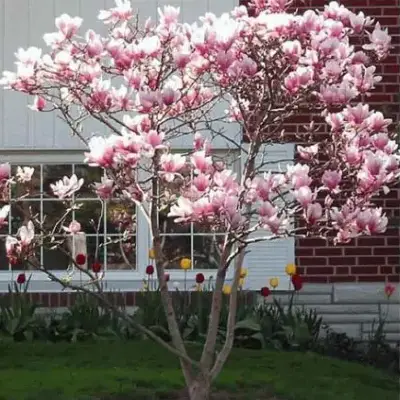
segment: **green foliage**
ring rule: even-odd
[[[183,388],[184,383],[178,360],[175,356],[157,345],[143,345],[143,341],[113,342],[103,341],[100,345],[96,342],[88,342],[47,344],[39,342],[33,343],[14,343],[0,344],[0,400],[129,400],[154,400],[179,398],[178,392]],[[284,352],[273,350],[260,350],[256,351],[236,348],[232,352],[226,366],[217,381],[214,390],[221,391],[221,399],[233,399],[248,400],[253,399],[322,400],[364,400],[369,399],[390,400],[398,398],[398,378],[366,366],[346,362],[307,352]],[[198,359],[201,349],[197,346],[189,346],[188,352]]]
[[[30,277],[22,289],[14,281],[14,284],[8,286],[8,295],[3,298],[0,304],[0,335],[4,338],[15,340],[13,341],[33,340],[36,327],[36,322],[35,313],[37,306],[29,301],[27,290],[29,285]]]

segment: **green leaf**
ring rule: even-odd
[[[235,332],[240,331],[259,332],[261,331],[261,326],[255,319],[249,318],[243,320],[236,323],[235,328]]]

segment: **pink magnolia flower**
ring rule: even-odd
[[[4,164],[0,164],[0,182],[7,180],[10,178],[11,171],[11,167],[9,163],[2,163]]]
[[[292,59],[296,60],[300,57],[302,53],[302,49],[301,44],[298,40],[293,40],[295,41],[288,40],[290,41],[285,41],[282,45],[282,50],[284,54]]]
[[[360,231],[364,231],[369,234],[377,234],[385,232],[387,227],[388,220],[386,216],[382,214],[382,208],[377,208],[375,209],[366,209],[365,211],[361,212],[357,215],[356,222],[357,227]]]
[[[16,174],[18,181],[23,183],[30,182],[32,178],[34,172],[34,168],[30,167],[22,167],[22,169],[19,165],[17,168],[17,172]]]
[[[206,156],[206,152],[204,150],[200,151],[194,152],[191,158],[192,163],[195,168],[195,173],[207,173],[210,169],[212,165],[212,158],[208,156]]]
[[[46,101],[43,97],[39,96],[35,96],[33,105],[29,106],[30,109],[34,111],[43,111],[46,105]]]
[[[266,217],[262,218],[263,227],[270,230],[273,234],[278,234],[280,230],[284,228],[287,222],[287,221],[283,215],[279,217],[278,215],[275,215],[267,219]]]
[[[287,170],[287,176],[288,178],[291,182],[294,188],[294,189],[298,189],[303,186],[308,186],[312,183],[312,179],[309,177],[309,173],[310,169],[308,165],[305,165],[297,164],[293,166],[288,165]]]
[[[55,22],[56,26],[66,39],[70,39],[73,35],[75,35],[81,25],[83,21],[83,19],[79,17],[71,17],[67,14],[62,14],[60,17],[56,18]]]
[[[185,165],[186,161],[185,157],[184,157],[179,154],[173,154],[164,154],[161,156],[160,163],[161,171],[160,173],[164,178],[167,182],[172,182],[175,178],[175,177],[179,172]]]
[[[74,234],[79,233],[81,230],[81,225],[78,221],[74,220],[72,220],[68,227],[64,227],[64,230],[69,233]]]
[[[99,19],[104,21],[105,24],[115,24],[120,21],[129,20],[133,15],[133,11],[131,6],[131,2],[128,0],[115,0],[116,7],[112,8],[108,10],[101,10],[98,16]]]
[[[298,189],[294,191],[294,195],[295,199],[299,202],[302,207],[303,208],[307,208],[311,203],[314,199],[314,195],[310,188],[307,186],[303,186]]]
[[[331,191],[334,191],[338,186],[341,181],[342,177],[342,171],[326,170],[322,176],[321,180],[324,185],[324,187]]]
[[[177,202],[177,204],[172,205],[172,206],[168,215],[168,217],[172,217],[176,223],[188,221],[192,216],[193,214],[193,207],[192,202],[191,202],[187,199],[183,197],[180,197]]]
[[[384,151],[385,148],[389,142],[389,138],[387,133],[382,133],[384,132],[373,135],[371,138],[371,142],[372,144],[376,149]]]
[[[371,114],[370,114],[366,120],[367,121],[365,121],[368,127],[372,132],[377,133],[384,131],[386,131],[388,126],[392,123],[392,119],[385,119],[382,113],[380,112],[375,112]]]
[[[360,11],[357,15],[353,13],[350,14],[350,24],[353,29],[355,33],[361,33],[364,29],[364,28],[369,26],[372,25],[373,21],[374,20],[369,17],[365,17],[364,13]]]
[[[85,152],[85,158],[84,162],[89,164],[91,166],[99,166],[104,168],[111,167],[114,162],[115,151],[109,140],[99,136],[93,136],[89,141],[89,152]]]
[[[7,225],[8,225],[8,216],[11,208],[10,205],[4,205],[0,210],[0,229]]]
[[[277,214],[279,210],[268,201],[265,202],[264,201],[260,207],[259,206],[258,212],[261,217],[265,217],[270,218]]]
[[[113,180],[103,177],[102,177],[100,183],[95,183],[94,186],[96,193],[101,199],[105,200],[110,198],[115,189]]]
[[[16,248],[19,242],[17,239],[11,236],[7,236],[5,245],[7,257],[12,258],[16,250]]]
[[[209,188],[210,184],[210,179],[207,175],[203,174],[200,174],[193,179],[193,184],[199,192],[203,192],[207,190]]]
[[[168,6],[164,6],[164,9],[158,8],[158,13],[161,26],[162,25],[169,27],[172,25],[175,25],[178,21],[180,12],[180,8],[178,7]]]
[[[379,58],[385,57],[389,51],[390,47],[391,39],[390,35],[388,33],[387,29],[382,30],[379,22],[375,24],[375,28],[372,34],[368,32],[369,39],[372,43],[363,45],[363,49],[375,51]]]
[[[297,149],[302,159],[309,160],[313,159],[318,152],[318,147],[319,147],[318,143],[309,147],[297,146]]]
[[[19,228],[18,235],[20,238],[20,243],[22,247],[28,247],[31,243],[34,238],[35,233],[34,226],[32,221],[29,221],[25,227],[25,225]]]
[[[63,179],[58,181],[54,184],[50,184],[50,186],[55,196],[57,196],[60,200],[71,196],[82,187],[84,181],[82,177],[79,181],[77,177],[74,173],[70,178],[64,175]]]
[[[87,42],[87,46],[86,48],[88,56],[92,58],[97,57],[101,55],[104,49],[103,42],[102,44],[101,36],[97,34],[92,30],[88,30],[85,36],[86,42]]]
[[[202,150],[205,142],[205,140],[201,134],[197,132],[196,132],[194,136],[194,147],[195,151],[199,151]]]
[[[308,223],[312,225],[316,224],[321,218],[323,214],[323,210],[321,205],[318,203],[314,203],[307,206],[305,213],[305,218]]]

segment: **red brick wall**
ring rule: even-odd
[[[315,239],[298,239],[296,245],[296,261],[307,282],[323,283],[338,282],[375,282],[384,281],[399,282],[400,268],[400,185],[387,195],[378,200],[377,204],[384,207],[389,219],[391,226],[384,235],[359,238],[349,244],[335,247],[327,245],[323,240]],[[383,80],[368,101],[372,108],[382,111],[387,116],[398,122],[400,115],[400,0],[342,0],[342,4],[356,12],[362,11],[367,15],[375,18],[380,21],[381,25],[388,28],[392,38],[393,47],[391,54],[377,70],[383,76]],[[296,0],[295,6],[300,9],[315,8],[321,8],[330,1],[318,0]]]
[[[400,272],[400,185],[387,195],[378,199],[375,204],[384,207],[390,222],[390,227],[384,235],[373,237],[362,237],[346,245],[336,246],[328,245],[325,241],[313,238],[297,240],[295,254],[300,273],[304,276],[306,281],[316,283],[347,282],[375,282],[384,281],[399,282]],[[390,55],[382,64],[378,66],[377,73],[383,76],[383,80],[367,101],[372,108],[383,112],[386,118],[391,117],[394,122],[398,122],[400,115],[400,0],[344,0],[339,2],[357,13],[363,11],[365,15],[375,18],[383,27],[387,26],[392,37],[393,48]],[[322,136],[328,132],[324,120],[310,114],[305,114],[296,117],[285,125],[286,132],[301,133],[303,126],[313,120],[317,124],[321,124],[319,131]],[[293,9],[305,10],[310,9],[323,9],[331,0],[294,0]],[[242,0],[240,4],[247,4],[249,0]]]

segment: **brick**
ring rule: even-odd
[[[349,267],[336,267],[335,269],[335,273],[338,275],[348,275],[350,270]]]
[[[390,264],[396,265],[396,266],[400,264],[400,258],[399,256],[397,257],[387,257],[387,263]]]
[[[377,275],[368,275],[364,276],[358,276],[357,279],[358,282],[385,282],[386,279],[385,276]]]
[[[356,258],[354,257],[329,257],[329,265],[354,265],[356,262]]]
[[[344,254],[347,255],[355,255],[353,256],[362,255],[371,255],[372,253],[372,248],[368,247],[350,247],[344,249]]]
[[[378,267],[376,266],[357,266],[351,268],[351,273],[354,274],[358,275],[367,274],[378,274]]]
[[[387,277],[387,279],[389,282],[398,283],[400,282],[400,277],[397,273],[397,275],[391,275]]]
[[[378,257],[372,256],[374,257],[359,257],[358,259],[358,263],[362,265],[381,265],[385,263],[385,257]]]
[[[306,270],[306,275],[332,275],[334,272],[334,268],[332,267],[307,267]]]
[[[328,248],[317,248],[314,250],[316,256],[330,256],[341,255],[343,254],[343,250],[342,248],[334,247],[336,248],[330,247],[326,247]]]
[[[382,248],[380,248],[378,247],[373,249],[374,256],[375,255],[395,255],[400,256],[400,248],[396,247],[390,247],[386,246]]]
[[[360,246],[383,246],[385,245],[385,241],[384,238],[380,237],[381,238],[361,238],[357,239],[357,244]]]
[[[380,266],[379,270],[380,274],[385,274],[385,275],[394,273],[394,268],[391,266]]]
[[[297,257],[304,256],[313,256],[314,254],[314,249],[312,248],[296,248],[296,250],[295,252]]]
[[[314,266],[325,265],[327,264],[327,260],[326,258],[318,257],[300,257],[299,260],[301,265],[304,266],[308,267],[309,266]]]
[[[328,283],[329,281],[329,277],[327,276],[304,276],[304,280],[305,282],[314,283]]]

